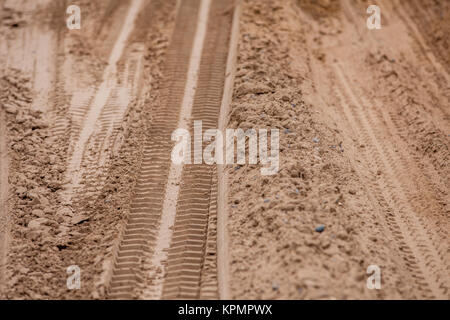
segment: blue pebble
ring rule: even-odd
[[[316,226],[315,231],[320,233],[324,231],[325,227],[324,225],[321,225],[317,227]]]

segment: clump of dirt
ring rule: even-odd
[[[306,12],[315,18],[328,17],[326,16],[334,15],[340,11],[340,0],[296,0],[297,4]]]
[[[62,217],[58,216],[57,211],[59,201],[57,192],[61,187],[62,174],[64,170],[64,160],[59,152],[58,143],[50,135],[48,122],[40,112],[33,111],[31,107],[33,93],[29,82],[25,76],[16,70],[7,69],[0,80],[0,103],[6,114],[6,122],[9,146],[10,169],[9,180],[10,191],[9,208],[9,217],[11,226],[9,250],[7,258],[7,287],[6,298],[58,298],[55,287],[60,287],[59,281],[60,277],[54,276],[65,266],[58,257],[59,235],[63,232]],[[32,277],[33,273],[41,276]],[[35,262],[40,260],[41,264]]]

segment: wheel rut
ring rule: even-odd
[[[154,115],[148,138],[145,142],[140,173],[131,203],[131,210],[117,249],[111,278],[108,288],[109,299],[143,298],[147,299],[218,298],[216,222],[217,218],[217,171],[215,165],[198,164],[194,165],[175,165],[171,163],[171,152],[174,144],[171,140],[172,132],[180,127],[192,131],[194,120],[203,120],[203,130],[217,128],[224,85],[232,16],[229,10],[231,1],[204,0],[180,1],[171,42],[165,59],[160,107]]]
[[[425,298],[441,298],[448,297],[448,287],[445,279],[441,276],[447,273],[447,255],[444,249],[439,248],[439,244],[434,241],[430,227],[422,216],[423,212],[418,212],[414,206],[416,202],[411,190],[412,185],[409,177],[414,173],[414,168],[407,164],[404,156],[385,143],[380,128],[384,126],[379,122],[375,123],[376,117],[373,112],[373,105],[363,97],[357,98],[357,94],[353,90],[340,64],[334,64],[334,70],[337,76],[340,97],[343,103],[345,113],[350,121],[350,125],[355,128],[369,152],[367,160],[373,163],[374,167],[381,173],[374,187],[375,196],[386,211],[386,222],[394,237],[406,263],[406,266],[414,276],[417,287],[427,293]]]

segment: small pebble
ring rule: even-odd
[[[320,140],[316,137],[315,136],[312,140],[313,142],[318,143],[319,143]]]
[[[270,199],[264,199],[264,203],[269,203],[270,201]]]
[[[317,227],[316,226],[315,231],[320,233],[324,231],[325,227],[324,225],[321,225]]]

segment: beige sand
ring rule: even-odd
[[[82,30],[67,30],[64,2],[0,0],[0,297],[8,299],[227,299],[450,299],[449,204],[450,61],[448,53],[450,22],[450,7],[447,1],[417,0],[378,0],[382,15],[382,30],[367,30],[367,0],[243,0],[239,2],[230,0],[81,0]],[[203,128],[276,128],[280,130],[280,171],[274,176],[261,176],[259,165],[220,166],[196,165],[173,166],[170,161],[172,132],[180,126],[192,130],[192,121],[203,120]],[[81,289],[68,290],[66,268],[77,264],[82,270]],[[379,265],[382,273],[381,290],[367,289],[368,266]]]

